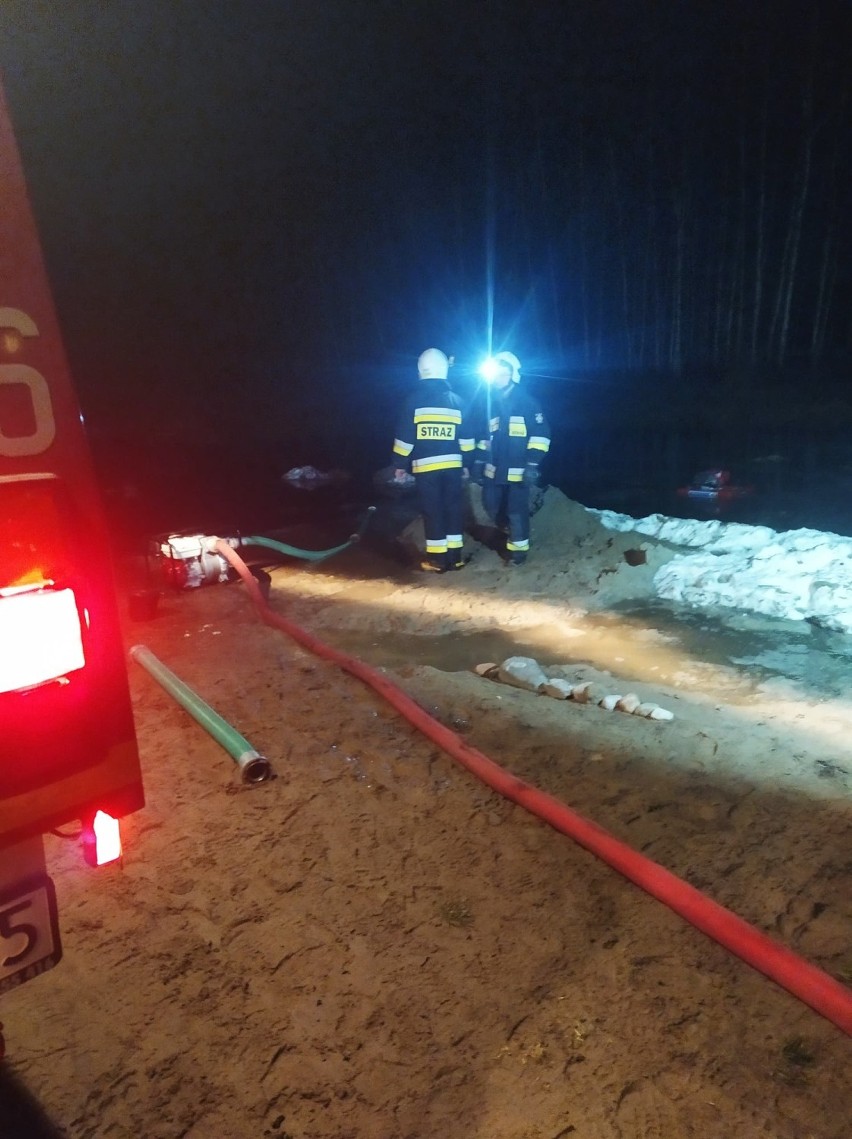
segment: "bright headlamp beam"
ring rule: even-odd
[[[500,366],[497,361],[489,357],[480,365],[479,372],[484,379],[489,382],[493,381],[499,370]]]

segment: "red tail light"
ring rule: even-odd
[[[0,756],[0,834],[17,826],[25,807],[52,826],[61,809],[67,821],[83,814],[79,807],[102,807],[114,815],[126,814],[125,801],[138,798],[138,771],[119,631],[114,611],[106,556],[88,522],[84,504],[73,500],[66,481],[53,474],[36,472],[31,475],[0,476]],[[131,796],[104,794],[105,783],[136,788]]]
[[[74,593],[71,589],[40,589],[24,588],[11,591],[0,590],[0,693],[15,691],[58,679],[85,666],[81,626]]]

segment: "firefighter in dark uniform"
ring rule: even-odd
[[[498,526],[504,519],[508,526],[506,552],[509,565],[521,565],[527,560],[530,544],[530,491],[539,481],[539,461],[550,449],[550,429],[537,400],[520,388],[521,364],[512,352],[500,352],[491,362],[493,370],[488,411],[480,416],[480,427],[477,433],[475,475],[482,484],[484,509]]]
[[[461,403],[446,381],[450,364],[446,354],[431,347],[420,355],[418,362],[420,382],[405,401],[397,423],[392,462],[400,479],[409,468],[415,479],[425,528],[426,556],[420,567],[426,572],[442,573],[465,565],[462,553],[464,512],[463,481],[474,456],[475,442],[472,432],[468,433],[464,425]]]

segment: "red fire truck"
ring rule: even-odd
[[[61,955],[55,892],[46,871],[43,834],[71,823],[85,837],[104,819],[116,820],[143,807],[143,792],[105,523],[90,454],[63,346],[3,93],[0,88],[0,994],[56,965]]]

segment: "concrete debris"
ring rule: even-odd
[[[672,721],[675,714],[651,701],[642,701],[636,693],[618,694],[608,694],[600,684],[593,682],[583,682],[576,684],[561,678],[549,678],[535,659],[526,657],[509,657],[499,665],[492,662],[477,664],[473,670],[478,676],[561,700],[571,699],[574,703],[596,705],[607,711],[619,711],[658,721]]]
[[[572,697],[573,687],[571,683],[561,678],[549,678],[541,690],[542,694],[549,696],[556,699],[568,699]]]
[[[650,702],[642,702],[633,710],[632,714],[645,717],[649,717],[656,705]]]
[[[653,710],[649,713],[648,718],[660,721],[670,721],[674,719],[674,713],[659,706],[654,706]]]
[[[634,693],[628,693],[622,697],[616,706],[617,710],[632,714],[641,704],[640,698]]]
[[[606,698],[607,692],[601,685],[594,683],[585,683],[575,687],[572,693],[572,697],[576,702],[599,705],[602,700]]]
[[[634,710],[633,714],[643,716],[647,718],[651,718],[652,714],[658,707],[654,702],[643,702]]]
[[[530,691],[539,692],[547,682],[547,678],[537,661],[533,658],[521,657],[509,657],[499,666],[499,678],[501,682]]]

